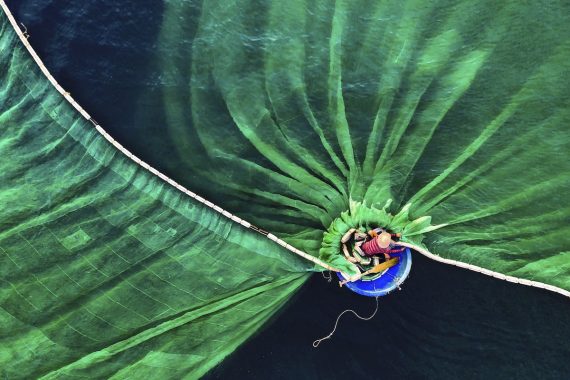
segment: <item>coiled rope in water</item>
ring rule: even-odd
[[[338,317],[337,318],[332,331],[327,335],[321,338],[314,341],[313,343],[313,347],[317,348],[321,342],[321,341],[329,339],[333,336],[336,331],[339,322],[341,317],[346,313],[349,312],[353,313],[355,316],[361,320],[366,321],[371,320],[376,314],[378,310],[379,306],[378,296],[376,297],[375,298],[376,306],[374,312],[368,317],[363,317],[358,314],[358,313],[351,309],[347,309],[340,313]]]

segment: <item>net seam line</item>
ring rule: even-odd
[[[11,12],[3,0],[0,0],[0,5],[8,18],[14,30],[42,72],[57,90],[83,117],[92,123],[100,134],[117,149],[137,164],[192,198],[239,224],[261,234],[286,249],[322,267],[335,272],[342,272],[338,269],[333,267],[313,256],[294,247],[270,233],[234,215],[194,193],[184,187],[138,158],[116,141],[74,100],[70,93],[63,89],[47,69],[21,30]],[[570,298],[570,291],[551,285],[540,282],[507,275],[484,268],[454,260],[443,258],[415,245],[399,242],[401,246],[406,246],[435,261],[473,271],[505,281],[547,290],[557,293]]]
[[[262,235],[286,249],[305,259],[330,271],[340,272],[340,270],[331,266],[315,257],[294,247],[270,233],[234,215],[179,184],[175,181],[140,159],[134,155],[113,138],[100,126],[98,122],[89,115],[57,81],[53,77],[31,45],[28,40],[29,33],[23,33],[11,12],[3,0],[0,0],[0,5],[18,36],[44,75],[64,98],[86,119],[92,123],[97,131],[110,143],[122,153],[137,164],[143,168],[192,198],[237,223]]]

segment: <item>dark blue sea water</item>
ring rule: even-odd
[[[329,333],[338,313],[350,307],[366,316],[374,310],[374,300],[354,295],[317,275],[313,277],[278,316],[252,339],[205,377],[211,379],[241,378],[254,379],[458,379],[570,379],[570,300],[548,292],[514,285],[456,268],[447,267],[417,256],[414,261],[412,273],[402,290],[380,300],[379,313],[372,321],[364,322],[346,315],[333,338],[315,349],[311,344],[316,339]],[[157,47],[155,42],[161,22],[162,2],[154,0],[96,0],[71,2],[60,0],[10,0],[9,4],[19,20],[25,24],[31,36],[30,40],[58,81],[116,138],[139,156],[176,179],[183,181],[180,174],[166,167],[160,158],[169,143],[159,140],[166,120],[140,121],[140,110],[159,102],[158,95],[162,82],[150,59]]]

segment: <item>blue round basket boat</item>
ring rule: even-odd
[[[406,250],[400,253],[392,254],[392,257],[400,256],[400,261],[394,266],[389,268],[382,272],[354,282],[348,282],[345,286],[351,290],[361,295],[372,297],[383,296],[391,292],[402,284],[409,274],[412,262],[412,257],[410,249],[406,247]],[[339,271],[337,275],[342,282],[345,278]]]

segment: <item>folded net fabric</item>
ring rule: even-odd
[[[569,289],[569,224],[569,118],[570,25],[565,21],[568,4],[500,4],[490,1],[465,2],[441,1],[427,5],[423,2],[311,1],[296,0],[291,2],[211,1],[195,4],[168,1],[158,42],[157,70],[162,73],[164,101],[159,113],[165,116],[176,155],[161,159],[187,175],[184,182],[253,222],[278,234],[294,245],[316,255],[321,246],[323,232],[354,201],[381,209],[391,199],[388,211],[397,214],[410,202],[409,220],[430,216],[432,225],[447,225],[428,234],[424,243],[432,253],[511,275],[536,280]]]
[[[243,1],[167,2],[157,46],[156,65],[162,79],[163,105],[140,111],[140,121],[162,119],[165,127],[153,130],[175,150],[170,154],[147,157],[178,173],[176,180],[235,214],[276,234],[295,246],[317,257],[323,245],[323,234],[343,212],[361,223],[365,218],[356,210],[380,209],[402,218],[394,223],[410,236],[425,236],[422,243],[433,254],[570,290],[569,192],[569,108],[570,26],[565,20],[568,4],[498,4],[494,2],[406,2],[326,1]],[[0,173],[1,368],[8,377],[124,377],[150,373],[166,378],[199,377],[250,336],[296,291],[313,268],[290,253],[186,196],[121,154],[67,103],[37,68],[2,13],[1,20]]]

